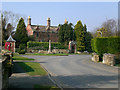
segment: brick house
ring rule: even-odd
[[[28,19],[27,28],[26,29],[28,33],[28,37],[29,36],[33,35],[35,39],[35,41],[42,42],[48,42],[50,40],[53,42],[58,42],[58,33],[59,27],[57,26],[51,26],[50,20],[51,21],[49,17],[47,20],[47,26],[41,25],[31,25],[31,19],[29,15]]]

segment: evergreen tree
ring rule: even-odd
[[[84,51],[85,49],[85,41],[84,43],[85,37],[85,33],[84,28],[81,21],[78,21],[77,24],[76,24],[74,29],[75,29],[76,40],[77,44],[77,50],[80,51]]]
[[[93,38],[91,33],[90,32],[86,32],[85,37],[85,50],[89,52],[92,52],[91,41],[92,37]]]
[[[24,21],[24,19],[22,17],[19,21],[19,22],[17,26],[16,32],[14,36],[14,38],[16,41],[16,47],[19,47],[20,44],[25,44],[26,46],[28,39],[29,41],[28,37],[25,24]]]
[[[76,39],[73,37],[75,37],[73,29],[72,25],[73,27],[73,25],[74,24],[70,23],[68,24],[59,25],[60,28],[58,33],[59,41],[60,42],[66,45],[68,45],[69,41]]]
[[[63,25],[59,25],[60,28],[58,34],[59,42],[64,43],[64,34]]]

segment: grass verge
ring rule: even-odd
[[[16,56],[12,57],[13,60],[36,60],[34,59],[25,57],[19,56],[14,55]]]
[[[70,54],[66,54],[62,53],[64,54],[60,53],[54,54],[49,54],[37,53],[28,53],[24,55],[34,55],[47,56],[68,56]]]
[[[17,62],[25,71],[26,73],[32,76],[37,75],[43,76],[48,74],[47,73],[42,67],[41,67],[39,63],[31,62]]]
[[[34,90],[39,90],[37,89],[42,90],[61,90],[61,89],[55,86],[44,86],[38,85],[34,85]]]

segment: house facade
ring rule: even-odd
[[[27,29],[28,36],[34,36],[35,40],[35,41],[42,42],[48,42],[50,40],[53,42],[58,42],[58,33],[59,27],[57,26],[51,26],[51,21],[49,17],[47,20],[47,25],[46,26],[42,25],[31,25],[31,19],[29,15],[28,20],[27,26],[26,31]]]

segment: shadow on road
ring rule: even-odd
[[[108,88],[118,88],[118,75],[114,76],[109,76],[95,75],[79,75],[77,76],[53,76],[53,79],[59,81],[59,83],[63,83],[61,85],[65,86],[66,88],[66,86],[69,87],[75,87],[78,88],[76,87],[83,88],[101,88],[101,87],[105,88],[103,87]]]
[[[117,80],[117,76],[107,76],[91,75],[87,75],[81,76],[83,75],[79,75],[77,76],[57,76],[52,78],[58,80],[59,80],[59,84],[62,85],[63,88],[65,88],[65,90],[72,90],[70,89],[79,90],[118,90],[117,87],[117,82],[110,82],[113,81]],[[49,77],[43,76],[37,76],[33,77],[19,77],[15,78],[15,77],[10,78],[10,88],[33,88],[33,85],[37,84],[44,85],[55,85],[47,78]],[[110,86],[112,87],[108,87],[100,88],[102,87],[100,86],[105,84],[112,85],[116,84],[116,88],[114,85],[114,87]]]

